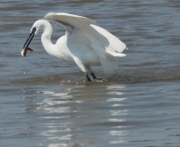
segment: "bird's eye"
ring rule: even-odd
[[[36,31],[36,26],[35,28],[34,26],[32,31]]]

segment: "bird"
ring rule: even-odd
[[[44,48],[48,54],[61,60],[77,64],[77,65],[84,73],[88,81],[98,80],[98,79],[92,70],[91,66],[102,66],[104,73],[109,76],[113,75],[118,67],[116,59],[118,57],[123,57],[127,54],[122,53],[126,48],[126,44],[119,39],[111,33],[105,29],[97,25],[96,26],[96,21],[86,17],[67,13],[60,13],[50,12],[44,16],[44,19],[40,19],[34,22],[33,26],[30,30],[30,34],[25,43],[23,49],[27,49],[33,38],[42,30],[43,32],[41,36],[41,41]],[[51,41],[51,37],[53,30],[52,24],[57,24],[61,26],[66,30],[65,35],[60,37],[54,45]],[[24,50],[22,54],[24,57]]]

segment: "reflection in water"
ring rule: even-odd
[[[47,142],[54,142],[49,144],[50,147],[63,146],[71,146],[75,145],[79,146],[83,146],[92,142],[95,144],[102,143],[105,139],[105,144],[117,144],[125,142],[124,136],[128,135],[128,131],[124,130],[125,126],[120,124],[127,121],[124,117],[129,112],[121,107],[124,106],[123,102],[127,99],[123,97],[125,86],[121,85],[115,85],[111,86],[101,85],[96,85],[91,86],[85,85],[81,85],[71,86],[71,88],[65,89],[55,88],[51,90],[45,91],[41,91],[37,92],[42,101],[35,104],[33,104],[39,107],[35,110],[39,117],[41,123],[38,127],[42,128],[38,134],[46,138]],[[93,91],[97,91],[94,93],[89,93]]]
[[[165,138],[170,138],[167,143],[175,142],[179,135],[179,125],[176,123],[180,121],[177,115],[179,111],[179,98],[177,93],[179,89],[178,82],[173,90],[171,84],[157,87],[157,83],[150,83],[146,87],[147,83],[134,86],[134,84],[129,84],[125,86],[119,85],[112,86],[103,84],[94,85],[90,84],[80,85],[67,85],[68,89],[64,86],[42,86],[28,86],[19,91],[23,96],[17,101],[12,94],[12,98],[2,104],[11,106],[4,110],[8,111],[11,116],[10,118],[6,119],[8,115],[3,116],[5,122],[3,125],[8,129],[4,130],[1,130],[0,136],[5,132],[14,130],[14,138],[23,138],[31,142],[32,138],[34,146],[50,146],[54,147],[63,146],[68,147],[70,146],[75,147],[94,146],[92,147],[105,146],[111,146],[115,147],[122,146],[133,146],[134,144],[144,146],[145,146],[148,141],[148,145],[159,144],[163,142]],[[18,111],[14,112],[14,109],[7,110],[13,107],[13,105],[17,105]],[[169,123],[173,123],[173,125],[169,125]],[[8,135],[6,140],[10,138]],[[16,89],[13,94],[17,92]],[[154,97],[155,93],[157,97]],[[166,120],[171,120],[170,122]]]
[[[112,86],[107,86],[107,89],[111,90],[110,92],[106,92],[108,93],[106,94],[113,95],[106,100],[108,102],[113,102],[111,111],[110,109],[109,111],[112,118],[107,119],[110,121],[108,122],[116,123],[116,125],[111,127],[113,129],[110,131],[110,135],[116,138],[116,140],[112,140],[108,143],[113,144],[121,144],[126,142],[124,138],[128,133],[129,132],[120,129],[125,127],[121,125],[121,123],[118,124],[118,122],[126,122],[126,119],[122,119],[121,115],[122,116],[127,115],[128,110],[122,110],[114,109],[113,111],[113,108],[118,107],[118,108],[124,105],[122,101],[126,100],[126,98],[123,98],[123,93],[124,95],[123,89],[125,89],[125,86],[121,85],[114,85]]]

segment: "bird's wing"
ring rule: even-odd
[[[47,14],[46,14],[44,18],[50,20],[60,21],[65,22],[69,24],[71,24],[76,27],[82,28],[84,26],[89,25],[95,23],[95,21],[91,19],[85,17],[72,14],[64,13],[57,13],[51,12]]]
[[[44,18],[50,21],[54,21],[58,22],[62,24],[66,27],[75,27],[81,30],[86,36],[89,39],[90,43],[89,45],[99,57],[105,59],[106,57],[106,46],[110,45],[108,39],[91,26],[91,24],[95,23],[95,21],[91,19],[84,17],[76,15],[74,15],[66,13],[56,13],[50,12],[52,13],[48,13]]]
[[[115,36],[111,34],[111,33],[104,29],[100,27],[93,24],[90,25],[97,31],[108,39],[109,43],[109,44],[106,48],[106,53],[107,51],[110,55],[111,54],[116,57],[117,55],[117,57],[120,56],[124,56],[126,55],[121,53],[125,50],[123,49],[126,49],[126,45],[120,40]]]

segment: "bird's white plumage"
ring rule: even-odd
[[[118,57],[125,56],[125,54],[121,54],[126,47],[126,45],[116,37],[106,30],[94,24],[95,22],[94,20],[81,16],[64,13],[54,13],[52,12],[47,14],[44,18],[46,20],[42,20],[34,23],[33,27],[37,27],[44,26],[44,32],[42,35],[41,39],[44,47],[48,53],[56,57],[70,62],[74,62],[80,67],[83,72],[88,72],[88,69],[90,69],[90,66],[97,65],[101,64],[106,74],[114,74],[114,67],[117,67],[114,57]],[[50,38],[52,31],[51,24],[46,21],[58,23],[66,28],[66,34],[58,39],[57,43],[54,45],[51,43]]]
[[[119,55],[119,57],[123,56],[121,57],[125,56],[125,54],[121,54],[119,53],[123,52],[126,47],[126,45],[116,37],[106,30],[98,26],[92,24],[91,26],[98,32],[108,39],[109,43],[110,44],[106,47],[106,51],[116,57],[116,56],[118,57]]]
[[[93,46],[94,47],[93,48],[96,52],[101,58],[105,58],[105,51],[104,49],[109,43],[107,39],[108,38],[106,38],[95,30],[95,29],[90,26],[91,24],[95,23],[95,21],[85,17],[80,17],[82,16],[75,15],[64,13],[48,13],[44,18],[48,20],[55,21],[60,21],[65,22],[72,25],[73,26],[77,28],[81,31],[83,31],[84,35],[89,39],[89,45]],[[95,48],[94,46],[95,44],[96,46]]]

